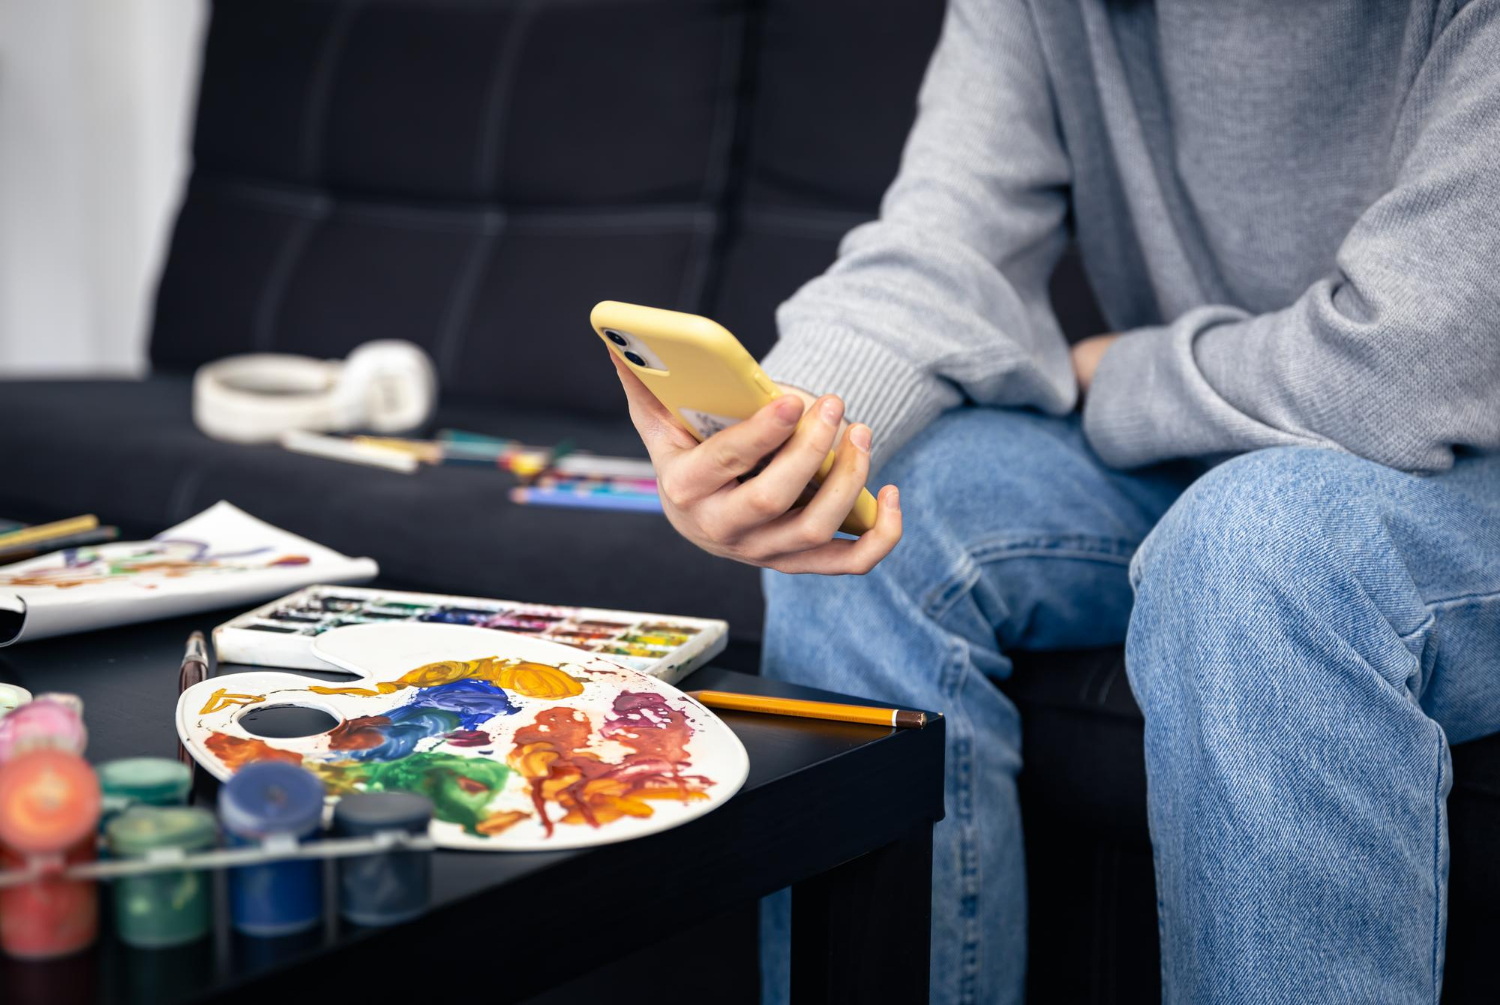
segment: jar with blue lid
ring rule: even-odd
[[[316,775],[298,766],[271,761],[244,766],[221,787],[218,803],[219,816],[227,844],[233,847],[299,842],[317,837],[321,828],[326,790]],[[236,929],[251,936],[279,936],[304,931],[317,925],[322,918],[323,892],[321,859],[291,859],[229,869],[228,879],[231,922]]]

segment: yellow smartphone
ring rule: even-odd
[[[707,318],[686,313],[606,300],[594,306],[589,320],[598,335],[632,370],[660,402],[700,441],[750,416],[782,393],[762,371],[753,358],[727,329]],[[853,535],[863,534],[875,525],[877,500],[863,487],[840,530]],[[814,478],[819,485],[831,469],[836,454],[830,451]]]

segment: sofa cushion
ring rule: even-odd
[[[737,640],[755,640],[760,635],[761,599],[755,569],[710,557],[680,538],[661,515],[518,506],[508,500],[512,476],[489,468],[437,467],[409,475],[293,454],[278,447],[226,444],[203,437],[191,423],[189,380],[161,375],[142,381],[45,381],[0,383],[0,428],[27,431],[7,442],[4,480],[0,480],[0,514],[40,519],[89,511],[136,534],[154,533],[224,499],[269,522],[349,554],[373,556],[381,565],[382,580],[411,588],[530,601],[610,607],[727,619]],[[435,423],[547,444],[567,438],[599,453],[641,454],[640,442],[627,424],[557,412],[447,409]]]
[[[918,85],[936,41],[944,4],[889,0],[767,0],[752,28],[753,98],[746,115],[743,159],[738,164],[720,273],[708,310],[749,345],[767,349],[775,338],[773,307],[830,265],[845,232],[876,215],[880,199],[896,170],[901,150],[915,114]]]
[[[283,350],[334,357],[371,338],[405,338],[423,345],[437,360],[446,398],[514,407],[530,404],[610,416],[622,414],[611,369],[598,359],[574,367],[580,347],[589,344],[588,311],[600,299],[621,299],[698,312],[706,306],[740,106],[747,4],[709,0],[576,0],[566,3],[405,2],[216,0],[207,39],[194,145],[195,167],[159,287],[150,357],[159,370],[180,372],[234,352]]]
[[[570,0],[566,3],[454,0],[215,0],[206,45],[194,143],[194,171],[160,283],[150,354],[157,370],[181,372],[233,352],[283,350],[339,357],[364,340],[393,337],[414,340],[434,354],[448,400],[572,409],[596,415],[621,415],[608,368],[574,365],[593,303],[612,298],[717,315],[759,356],[774,340],[773,307],[831,261],[841,234],[874,214],[913,115],[916,86],[936,38],[943,5],[926,0]]]
[[[411,202],[492,203],[530,206],[676,204],[705,200],[722,157],[735,101],[744,3],[703,0],[572,0],[566,3],[476,2],[469,0],[319,0],[215,0],[206,42],[194,142],[195,170],[202,175],[309,187],[338,196],[359,195]]]

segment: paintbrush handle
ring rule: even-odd
[[[186,646],[185,655],[179,671],[178,697],[190,687],[206,679],[208,672],[208,665],[205,639],[202,631],[194,631],[190,636]],[[196,772],[196,762],[183,744],[179,741],[176,755],[192,772]]]

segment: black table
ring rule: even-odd
[[[367,930],[341,921],[331,909],[321,930],[282,939],[250,939],[231,932],[221,910],[212,939],[170,950],[132,950],[114,939],[106,913],[99,945],[86,954],[41,964],[0,959],[0,1000],[6,1003],[255,1001],[265,1005],[268,996],[338,995],[352,1001],[468,999],[519,1002],[674,937],[713,940],[713,920],[786,886],[793,886],[793,992],[797,1002],[925,1002],[929,967],[931,827],[942,815],[943,722],[908,730],[727,712],[722,716],[748,749],[751,771],[743,789],[719,809],[678,828],[639,840],[592,849],[539,853],[435,852],[433,909],[417,923]],[[90,760],[175,753],[175,685],[184,642],[191,629],[208,630],[226,617],[211,614],[0,649],[0,679],[32,690],[76,692],[84,700]],[[708,667],[692,675],[683,686],[809,697],[834,695]],[[654,958],[639,976],[644,1000],[681,1001],[673,986],[674,959]],[[717,1005],[754,999],[742,980],[714,996]],[[195,799],[205,805],[215,795],[214,781],[201,771]],[[606,927],[579,921],[580,913],[609,919]]]

